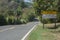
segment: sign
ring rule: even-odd
[[[50,18],[52,19],[57,17],[57,11],[43,11],[41,12],[42,16],[43,19]],[[54,19],[55,21],[55,28],[56,26],[56,19]],[[44,28],[44,20],[43,22],[43,30]]]
[[[42,17],[43,19],[48,18],[56,18],[56,14],[43,14]]]
[[[41,14],[57,14],[57,11],[42,11]]]
[[[42,11],[41,14],[42,14],[42,18],[45,18],[43,19],[48,18],[56,18],[57,17],[56,13],[57,15],[57,11]]]

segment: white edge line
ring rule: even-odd
[[[20,40],[25,40],[26,38],[30,33],[37,25],[34,25],[33,28],[28,31],[28,33]]]

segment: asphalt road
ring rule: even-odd
[[[34,22],[31,22],[26,24],[18,25],[10,25],[4,26],[0,26],[0,40],[22,40],[20,39],[24,37],[24,34],[25,36],[27,32],[32,28],[33,28],[34,25],[38,24],[38,21]]]

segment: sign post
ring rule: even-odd
[[[49,19],[54,19],[55,21],[55,29],[56,27],[56,22],[57,14],[56,16],[57,12],[58,11],[43,11],[41,12],[42,16],[42,21],[44,19],[51,18]],[[44,20],[43,22],[43,30],[44,28]]]
[[[55,29],[56,27],[56,18],[55,20]]]

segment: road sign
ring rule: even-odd
[[[57,14],[57,11],[42,11],[41,14]]]
[[[54,17],[55,23],[55,28],[56,26],[56,21],[57,15],[57,11],[42,11],[41,14],[42,14],[42,18],[40,19],[44,19],[48,18],[53,19]],[[44,20],[43,22],[43,29],[44,27]]]
[[[56,18],[57,17],[56,13],[57,15],[57,11],[42,11],[41,14],[42,14],[42,18],[45,18],[43,19],[48,18]]]
[[[57,15],[55,14],[43,14],[42,17],[43,19],[50,18],[56,18]]]

